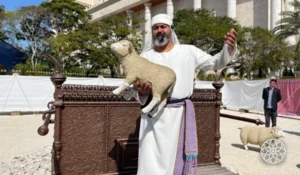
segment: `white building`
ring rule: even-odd
[[[269,30],[273,29],[277,21],[281,18],[280,13],[287,10],[291,11],[294,8],[289,4],[294,0],[75,0],[79,3],[87,7],[87,11],[92,15],[92,21],[97,21],[108,15],[120,13],[126,11],[129,16],[132,11],[140,11],[145,18],[146,22],[144,26],[145,31],[149,30],[151,17],[159,13],[166,13],[173,17],[174,12],[180,9],[188,8],[199,9],[203,8],[215,11],[217,16],[227,16],[231,17],[235,19],[243,26],[254,27],[258,26],[269,29]]]
[[[217,16],[227,16],[236,19],[239,24],[246,27],[260,27],[271,30],[276,26],[276,22],[281,19],[280,13],[284,11],[292,11],[294,10],[290,3],[295,0],[75,0],[79,3],[85,6],[88,13],[92,15],[92,23],[100,20],[106,16],[113,14],[124,13],[126,12],[129,16],[133,12],[139,11],[142,16],[144,16],[146,22],[141,26],[141,30],[147,32],[151,31],[150,21],[152,16],[161,13],[165,13],[171,16],[178,10],[187,8],[188,9],[204,9],[213,10]],[[290,37],[285,41],[290,45],[295,45],[296,41],[295,37]]]

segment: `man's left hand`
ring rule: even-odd
[[[238,33],[236,32],[234,28],[232,28],[224,37],[225,44],[229,45],[228,46],[228,51],[230,55],[231,55],[231,54],[234,49],[234,47],[237,41],[237,37]]]

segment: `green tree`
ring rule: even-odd
[[[71,31],[72,30],[77,29],[84,25],[86,23],[91,19],[91,16],[85,11],[85,7],[77,3],[73,0],[53,0],[50,2],[44,2],[40,5],[45,8],[49,11],[48,15],[50,16],[51,20],[51,25],[52,29],[55,29],[58,33]]]
[[[139,51],[141,47],[141,36],[134,30],[138,25],[138,20],[134,18],[132,23],[132,27],[129,26],[127,16],[123,15],[117,15],[115,16],[110,16],[104,19],[97,23],[88,23],[84,25],[79,29],[70,31],[67,34],[61,33],[56,37],[51,37],[52,48],[55,53],[62,60],[60,60],[63,64],[64,69],[69,69],[75,66],[82,68],[87,76],[90,73],[99,73],[99,69],[105,69],[110,68],[111,76],[114,77],[120,74],[119,64],[118,60],[115,56],[110,49],[110,45],[114,42],[124,39],[131,40],[137,50]]]
[[[274,34],[266,29],[260,28],[261,27],[249,28],[245,27],[240,35],[240,46],[239,44],[240,54],[238,60],[241,64],[240,71],[242,76],[245,71],[250,79],[250,72],[254,71],[258,71],[259,78],[263,78],[267,74],[269,69],[273,71],[280,69],[282,63],[289,62],[293,56],[293,52],[290,52],[290,48],[283,41],[276,38]]]
[[[103,51],[103,48],[99,46],[103,40],[101,38],[99,34],[99,27],[95,24],[87,24],[79,30],[74,31],[70,31],[66,34],[62,33],[58,33],[57,37],[52,37],[51,40],[52,49],[58,57],[63,66],[63,70],[67,71],[71,69],[71,67],[81,67],[88,76],[91,70],[96,69],[100,69],[101,67],[102,59],[101,55]]]
[[[282,19],[278,21],[278,25],[273,29],[273,31],[279,39],[285,39],[291,36],[296,36],[300,34],[300,3],[299,1],[295,1],[290,5],[294,6],[294,11],[288,11],[282,12]],[[300,45],[300,41],[299,39],[296,45],[296,50],[298,50]]]
[[[47,11],[45,8],[36,6],[25,6],[27,7],[22,7],[16,11],[11,11],[6,13],[5,21],[4,23],[6,27],[6,33],[11,39],[19,41],[19,43],[22,42],[23,50],[26,50],[27,46],[30,50],[30,55],[31,65],[34,69],[38,61],[36,56],[47,44],[46,38],[48,38],[50,33],[49,32],[49,19],[47,15]]]
[[[7,39],[4,33],[2,27],[3,29],[3,25],[2,24],[4,20],[5,8],[3,5],[0,5],[0,39]]]
[[[139,27],[142,20],[139,16],[139,15],[140,14],[136,13],[132,15],[131,21],[128,20],[130,20],[127,15],[123,14],[117,15],[113,15],[105,18],[99,22],[100,33],[101,37],[104,41],[101,45],[107,50],[103,56],[107,57],[107,62],[111,62],[108,66],[111,72],[111,76],[114,77],[115,75],[119,75],[122,74],[119,62],[116,56],[111,52],[109,47],[112,43],[125,39],[130,40],[133,44],[134,47],[139,54],[141,52],[142,38],[142,34],[144,34],[140,32],[136,32]],[[129,22],[131,23],[129,26]]]
[[[176,12],[174,19],[174,29],[181,43],[186,44],[192,44],[201,49],[213,55],[217,53],[222,50],[224,43],[224,36],[231,28],[235,28],[238,32],[240,30],[240,26],[238,25],[236,21],[228,17],[222,16],[215,16],[214,12],[204,9],[194,11],[193,9],[184,9]]]
[[[77,3],[72,0],[54,0],[50,2],[43,2],[39,7],[31,6],[23,7],[18,10],[14,12],[8,12],[6,16],[5,23],[7,27],[6,33],[8,33],[10,37],[10,43],[17,47],[22,46],[24,51],[31,56],[31,65],[25,66],[26,67],[36,68],[39,61],[44,63],[45,61],[41,60],[39,56],[38,56],[40,52],[48,52],[53,53],[49,44],[49,38],[53,33],[66,33],[78,29],[86,24],[90,18],[90,16],[85,10],[83,6]],[[37,67],[43,67],[42,65]]]
[[[279,20],[278,24],[273,30],[274,33],[276,34],[277,38],[282,39],[282,40],[291,37],[299,36],[300,32],[300,2],[298,1],[294,1],[290,4],[294,7],[294,11],[288,11],[282,12],[282,18],[283,19]],[[298,38],[297,41],[295,48],[295,56],[293,61],[296,66],[294,67],[298,70],[299,70],[300,64],[299,54],[300,52],[299,48],[300,46],[300,41]]]
[[[125,39],[126,39],[130,40],[133,44],[135,48],[138,53],[142,51],[141,50],[142,38],[141,37],[143,33],[141,32],[137,32],[137,31],[140,27],[141,22],[143,22],[143,19],[139,17],[139,13],[135,13],[133,14],[132,15],[131,21],[129,26],[129,20],[128,16],[124,14],[116,15],[109,16],[100,21],[99,22],[100,32],[101,38],[102,38],[108,42],[108,44],[112,44],[110,43],[115,42]]]

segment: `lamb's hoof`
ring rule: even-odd
[[[245,150],[249,150],[248,149],[247,145],[244,145]]]
[[[119,95],[121,93],[117,90],[114,90],[112,93],[115,95]]]

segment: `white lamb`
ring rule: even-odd
[[[250,126],[246,126],[242,128],[240,132],[240,138],[246,150],[248,150],[247,144],[250,143],[250,144],[259,145],[260,145],[260,148],[264,142],[270,139],[277,139],[284,136],[284,134],[282,130],[278,127],[268,128],[264,127]]]
[[[152,91],[152,95],[153,97],[150,103],[145,107],[142,110],[143,113],[146,114],[150,113],[155,106],[159,104],[157,111],[154,113],[158,113],[162,109],[163,109],[167,102],[167,99],[170,95],[175,84],[176,78],[175,72],[171,69],[165,66],[160,65],[149,61],[147,59],[143,58],[138,55],[133,47],[132,43],[126,40],[123,40],[118,42],[111,45],[111,49],[116,55],[119,59],[124,71],[126,76],[125,80],[122,85],[113,91],[113,94],[118,95],[124,90],[136,81],[147,81],[151,83]]]

